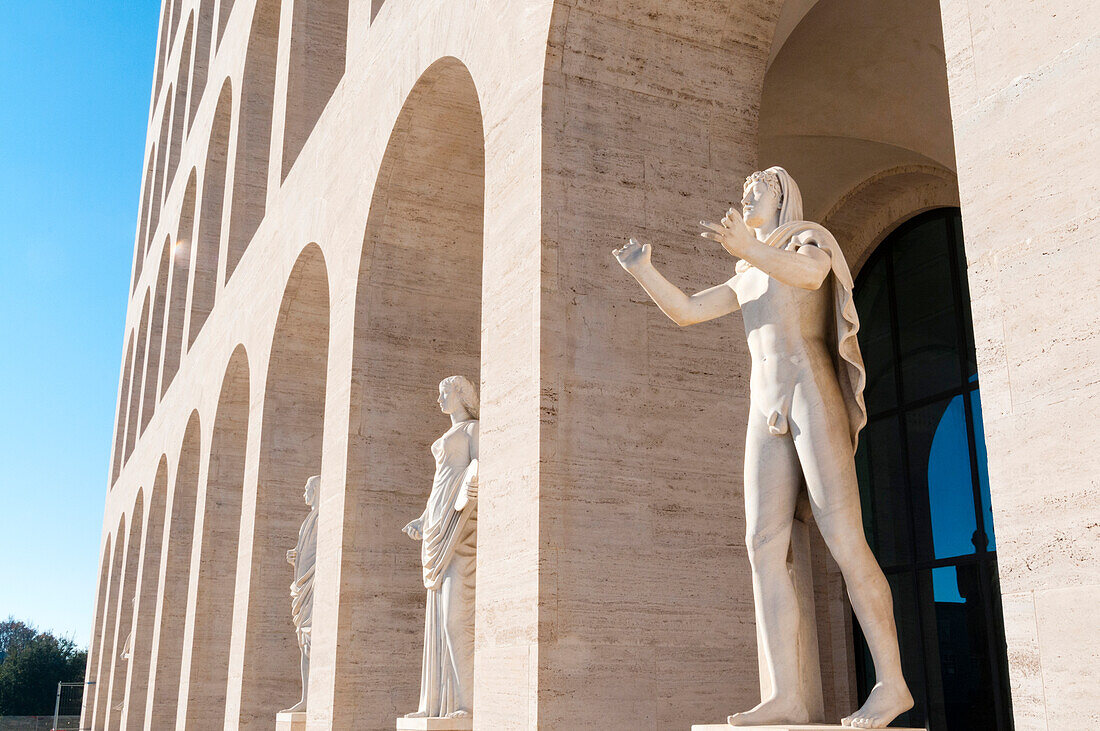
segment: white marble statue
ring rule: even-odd
[[[282,713],[306,712],[307,708],[314,584],[314,578],[317,550],[318,513],[320,476],[312,476],[306,482],[303,498],[310,511],[301,526],[296,547],[287,551],[286,559],[294,568],[294,580],[290,587],[292,616],[301,653],[300,668],[301,672],[302,692],[300,701]]]
[[[702,222],[703,236],[718,242],[739,261],[730,280],[690,296],[665,279],[650,262],[651,247],[632,240],[613,254],[669,318],[681,326],[707,321],[741,309],[751,357],[750,404],[744,467],[747,537],[758,626],[772,693],[753,709],[729,717],[730,726],[807,723],[810,714],[799,680],[797,637],[799,616],[794,587],[786,564],[796,504],[804,480],[819,531],[842,571],[851,602],[873,657],[877,682],[865,704],[841,723],[856,728],[882,728],[914,704],[902,673],[890,588],[864,537],[854,457],[858,433],[867,421],[863,397],[865,374],[856,336],[858,325],[851,274],[836,240],[824,227],[802,219],[802,195],[785,169],[775,166],[745,179],[741,217],[732,207],[720,224]]]
[[[475,386],[463,376],[452,376],[440,382],[438,401],[441,411],[451,418],[451,427],[430,446],[437,468],[425,511],[402,530],[413,539],[422,541],[423,581],[427,591],[421,691],[418,710],[405,718],[434,718],[469,719],[472,714],[476,545],[476,517],[478,474],[478,429],[479,403]]]

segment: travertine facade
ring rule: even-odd
[[[444,375],[479,372],[482,392],[475,665],[476,729],[668,729],[722,717],[757,700],[755,636],[740,483],[748,362],[738,322],[676,330],[619,275],[608,252],[630,235],[662,243],[667,271],[680,282],[721,281],[727,255],[699,245],[694,223],[727,209],[749,171],[780,163],[800,180],[809,217],[833,230],[855,272],[890,229],[922,209],[963,204],[1016,729],[1099,727],[1097,601],[1100,590],[1095,412],[1100,400],[1093,235],[1098,229],[1098,20],[1090,2],[808,0],[166,0],[162,13],[103,535],[83,728],[267,728],[298,696],[298,647],[288,612],[285,549],[296,541],[304,480],[320,473],[322,485],[309,686],[309,728],[386,728],[417,701],[416,653],[424,621],[417,546],[396,528],[420,511],[432,477],[426,450],[438,434],[434,387]],[[815,551],[815,584],[827,710],[853,708],[851,629],[834,567]],[[697,422],[697,439],[671,439]],[[118,658],[132,632],[131,660]]]

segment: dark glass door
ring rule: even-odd
[[[894,724],[952,731],[1006,730],[1012,728],[1006,656],[975,352],[959,209],[937,209],[911,219],[884,240],[858,276],[855,296],[861,324],[859,339],[868,375],[865,393],[869,416],[856,457],[866,534],[891,585],[905,674],[917,706]],[[856,624],[857,676],[862,698],[869,692],[874,676],[869,654]]]

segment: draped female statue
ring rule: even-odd
[[[430,446],[436,467],[433,484],[424,512],[402,529],[412,538],[422,542],[423,583],[427,590],[421,692],[418,710],[405,718],[436,718],[469,719],[472,713],[477,485],[478,481],[478,397],[474,385],[463,376],[452,376],[440,382],[438,402],[443,413],[451,417],[451,427]]]
[[[799,683],[798,646],[799,614],[795,591],[786,563],[797,501],[804,484],[817,525],[842,574],[873,659],[877,682],[865,704],[841,723],[856,728],[882,728],[914,704],[902,674],[890,588],[864,537],[854,457],[858,433],[867,421],[862,392],[866,378],[856,336],[858,320],[852,296],[853,281],[837,241],[823,226],[802,219],[802,199],[796,183],[782,167],[755,172],[744,182],[741,216],[732,207],[720,224],[705,223],[703,236],[718,242],[738,260],[733,278],[690,297],[664,278],[650,262],[651,247],[632,240],[613,254],[669,318],[683,326],[705,321],[741,310],[751,358],[750,401],[744,468],[747,538],[758,627],[772,693],[753,709],[729,717],[731,726],[807,723],[810,712]]]

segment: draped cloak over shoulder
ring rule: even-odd
[[[459,508],[458,504],[471,470],[476,469],[471,460],[470,445],[477,438],[478,420],[469,420],[455,425],[432,445],[432,452],[436,459],[436,473],[428,503],[422,517],[422,557],[424,586],[429,589],[438,589],[444,573],[448,567],[460,542],[471,539],[464,529],[473,511]]]
[[[805,245],[815,245],[830,255],[831,270],[826,282],[831,280],[833,296],[833,336],[829,343],[838,380],[847,410],[853,454],[858,444],[858,433],[867,424],[867,413],[863,393],[866,382],[865,368],[857,339],[859,323],[853,295],[854,283],[844,256],[837,241],[829,231],[819,224],[803,220],[792,220],[779,225],[766,240],[767,245],[793,251]],[[752,266],[748,261],[742,260],[737,263],[736,272],[741,272]]]
[[[313,508],[300,527],[294,564],[295,579],[291,586],[292,617],[297,633],[299,645],[308,649],[311,632],[314,581],[317,547],[317,533],[318,511]]]

